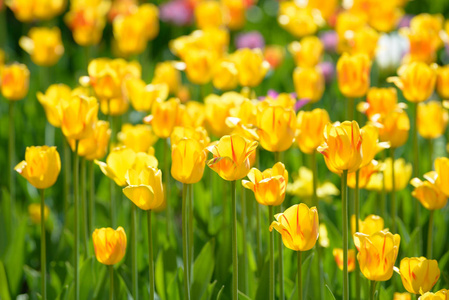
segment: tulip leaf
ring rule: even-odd
[[[0,290],[0,299],[5,300],[9,300],[11,299],[9,291],[7,278],[5,269],[4,265],[2,261],[0,261],[0,286],[2,287]]]
[[[215,265],[214,256],[215,240],[211,239],[203,248],[197,257],[194,263],[194,273],[193,282],[191,286],[191,299],[200,299],[207,289],[208,285],[210,284]]]
[[[14,232],[14,238],[10,241],[7,252],[4,259],[5,267],[10,286],[10,290],[12,295],[16,295],[18,293],[21,282],[22,281],[23,269],[25,258],[25,246],[26,222],[21,222],[20,225],[16,226]]]
[[[157,257],[155,267],[155,284],[157,292],[159,296],[162,300],[166,300],[170,299],[168,296],[168,287],[170,283],[176,280],[177,274],[177,268],[176,259],[172,259],[177,256],[173,248],[167,248],[167,249],[160,251]]]
[[[215,279],[215,281],[209,284],[206,291],[203,295],[201,299],[202,300],[209,300],[211,299],[214,292],[217,281]]]
[[[239,299],[246,300],[250,300],[252,299],[243,293],[244,292],[238,291],[238,299],[241,300]]]
[[[326,299],[331,299],[336,300],[336,299],[330,288],[327,284],[325,284],[326,290],[327,291],[326,295]]]
[[[269,296],[269,261],[268,256],[263,265],[263,267],[261,275],[259,278],[258,286],[256,291],[256,295],[255,299],[265,299],[268,294]]]
[[[218,293],[217,292],[217,296],[216,300],[220,300],[224,291],[224,286],[225,288],[224,284],[220,289]]]

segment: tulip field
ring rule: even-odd
[[[385,300],[394,299],[449,300],[449,1],[441,0],[0,0],[0,187],[0,300],[24,299],[87,300],[96,299],[173,300]]]

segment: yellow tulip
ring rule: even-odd
[[[216,1],[200,1],[196,6],[194,11],[196,24],[198,28],[202,29],[210,27],[219,27],[225,24],[224,19],[225,21],[224,15],[223,8],[220,2]]]
[[[276,214],[274,218],[277,220],[272,222],[269,228],[270,232],[274,229],[281,234],[284,245],[288,248],[295,251],[306,251],[311,249],[314,247],[319,236],[319,223],[318,212],[315,206],[310,208],[306,205],[302,203],[298,205],[294,205],[290,207],[282,213]]]
[[[367,92],[370,84],[370,76],[371,62],[367,54],[360,53],[351,55],[344,53],[339,59],[336,66],[338,83],[340,91],[345,97],[351,98],[355,98],[364,96]]]
[[[118,140],[125,146],[131,149],[136,152],[143,152],[147,153],[151,147],[157,142],[158,138],[153,132],[153,130],[151,126],[143,124],[131,125],[133,124],[123,124],[122,127],[121,132],[118,133]]]
[[[326,164],[332,172],[340,173],[345,170],[349,172],[355,172],[360,166],[362,162],[362,142],[361,133],[357,121],[346,121],[340,124],[336,123],[334,124],[328,123],[325,128],[324,133],[324,142],[317,150],[324,155]]]
[[[253,191],[256,199],[260,204],[268,206],[276,206],[282,204],[285,198],[286,189],[288,180],[288,173],[284,165],[280,161],[273,166],[273,168],[267,169],[262,172],[255,168],[252,168],[248,174],[249,181],[243,179],[242,183],[244,187]]]
[[[184,138],[193,139],[197,141],[201,146],[203,148],[204,148],[209,145],[210,141],[210,139],[206,130],[204,127],[190,128],[176,126],[173,131],[170,137],[170,141],[172,145],[176,144],[182,140]]]
[[[449,290],[445,289],[443,289],[435,293],[429,292],[426,293],[422,295],[419,299],[420,300],[448,300],[449,298]]]
[[[308,68],[315,67],[322,59],[324,51],[324,45],[318,37],[314,36],[308,36],[303,38],[302,38],[300,42],[295,41],[288,45],[288,49],[292,55],[295,61],[296,65],[301,67]]]
[[[379,137],[381,141],[385,142],[389,142],[391,148],[397,148],[405,144],[408,138],[409,133],[410,129],[410,122],[409,118],[407,114],[403,109],[398,108],[391,112],[383,118],[379,120],[380,125],[379,128]]]
[[[62,12],[65,8],[66,4],[66,0],[13,0],[9,1],[5,1],[6,5],[13,11],[15,17],[21,22],[31,22],[37,20],[49,20],[53,18]]]
[[[440,276],[440,272],[437,260],[429,260],[424,257],[415,257],[409,258],[403,258],[400,263],[400,274],[404,288],[409,292],[415,294],[423,294],[431,290],[438,280]]]
[[[422,13],[413,17],[410,22],[410,28],[414,31],[421,31],[425,32],[431,36],[433,44],[436,50],[443,45],[440,37],[440,33],[443,29],[444,17],[440,14],[431,15],[426,13]]]
[[[425,175],[426,179],[430,181],[435,183],[446,196],[449,197],[449,187],[447,183],[449,179],[449,159],[444,157],[440,157],[440,158],[435,159],[435,170],[434,172],[430,172]]]
[[[242,29],[245,24],[246,18],[246,8],[247,4],[240,0],[223,0],[221,1],[224,7],[225,12],[227,12],[227,13],[225,17],[229,18],[227,20],[227,25],[229,29],[233,30],[237,30]]]
[[[413,178],[410,183],[416,188],[412,191],[412,196],[419,200],[424,207],[429,210],[433,210],[440,209],[446,206],[448,200],[446,196],[440,189],[436,184],[429,181],[422,181],[418,178]]]
[[[359,186],[357,186],[361,189],[365,188],[368,184],[372,175],[380,171],[380,166],[377,161],[373,160],[368,164],[368,165],[364,166],[359,169]],[[351,172],[353,173],[348,173],[347,179],[347,183],[348,187],[355,189],[356,183],[356,172]]]
[[[307,154],[311,154],[315,153],[316,149],[323,143],[324,139],[324,130],[327,124],[330,122],[329,115],[326,110],[317,108],[311,111],[305,111],[301,110],[298,114],[297,119],[297,126],[296,141],[301,151]]]
[[[368,119],[378,118],[378,117],[382,118],[389,114],[391,111],[395,110],[398,104],[397,93],[395,88],[384,88],[372,87],[368,90],[366,98],[366,102],[361,103],[358,107],[359,110],[367,115]]]
[[[261,83],[270,67],[268,62],[264,60],[261,50],[257,48],[253,49],[244,48],[236,51],[231,55],[231,59],[235,64],[238,72],[238,76],[239,84],[244,87],[256,87]]]
[[[155,84],[161,84],[163,83],[168,84],[169,89],[169,93],[173,95],[177,92],[181,84],[181,76],[180,71],[175,68],[175,63],[170,61],[161,62],[157,63],[154,72],[152,83]]]
[[[221,97],[217,95],[213,94],[208,95],[205,99],[205,104],[206,126],[209,132],[213,135],[220,137],[231,133],[233,129],[226,124],[226,119],[231,116],[231,109],[238,107],[242,104],[245,99],[241,94],[234,92],[225,92]]]
[[[207,165],[226,181],[235,181],[244,178],[250,170],[251,165],[250,161],[250,157],[256,150],[258,144],[255,140],[251,142],[238,135],[228,135],[222,137],[219,142],[206,148],[210,152],[213,154],[213,158],[207,162]]]
[[[193,83],[201,85],[207,83],[211,80],[212,76],[212,72],[213,66],[217,58],[215,57],[214,53],[207,49],[189,49],[183,57],[185,64],[185,70],[188,80]]]
[[[435,37],[428,32],[420,29],[418,30],[414,30],[410,28],[401,28],[399,31],[401,35],[407,38],[409,42],[409,52],[403,58],[403,62],[407,63],[414,62],[418,62],[431,63],[435,61],[436,57],[437,46],[435,42]]]
[[[412,300],[411,298],[411,294],[407,293],[408,292],[404,293],[401,293],[395,292],[393,296],[393,300]]]
[[[368,124],[361,128],[361,133],[362,143],[361,147],[362,151],[362,161],[360,167],[360,169],[370,164],[374,158],[377,153],[387,148],[390,146],[388,142],[379,143],[379,135],[378,130],[374,125]]]
[[[115,181],[118,186],[124,186],[127,184],[126,179],[126,174],[129,169],[134,169],[138,172],[144,167],[151,167],[156,168],[158,164],[157,159],[153,156],[142,152],[136,153],[131,149],[126,147],[117,147],[112,150],[108,155],[106,159],[106,163],[102,162],[96,160],[95,163],[99,166],[101,170],[106,176]]]
[[[98,117],[98,101],[93,97],[87,97],[78,95],[74,95],[66,102],[64,101],[59,103],[59,114],[61,122],[61,128],[63,133],[67,139],[73,139],[78,140],[88,138],[93,132],[94,127]]]
[[[282,107],[286,109],[295,109],[295,105],[296,101],[295,97],[290,93],[281,93],[276,96],[271,95],[267,95],[263,101],[259,101],[258,106],[259,110],[263,110],[269,106],[280,107]]]
[[[32,204],[28,205],[28,213],[32,223],[36,224],[36,225],[41,223],[41,205],[38,203],[30,203]],[[44,223],[48,218],[50,211],[47,205],[44,205]]]
[[[92,160],[101,159],[106,155],[108,148],[110,138],[111,134],[111,130],[109,127],[109,123],[105,121],[99,120],[95,123],[93,134],[89,137],[85,139],[80,139],[78,147],[78,154],[88,160]]]
[[[40,92],[37,93],[37,98],[43,107],[45,111],[48,122],[55,127],[61,127],[61,122],[60,117],[58,111],[58,106],[60,102],[68,102],[71,97],[71,89],[67,85],[63,84],[54,84],[50,85],[44,94]]]
[[[130,100],[131,104],[136,111],[143,111],[147,112],[150,111],[153,102],[157,100],[162,101],[166,100],[168,96],[169,92],[169,88],[166,83],[156,84],[151,84],[147,85],[144,81],[138,78],[136,78],[131,80],[127,80],[125,84],[128,98]]]
[[[118,227],[117,230],[110,228],[105,228],[97,229],[93,232],[92,236],[94,247],[96,257],[99,262],[106,265],[113,265],[121,261],[126,253],[127,241],[126,233],[122,227]]]
[[[62,43],[61,36],[61,30],[57,27],[50,28],[42,27],[34,27],[29,31],[28,36],[20,38],[19,43],[22,49],[26,51],[31,56],[31,60],[37,65],[42,66],[51,66],[57,63],[64,52],[64,47]]]
[[[151,124],[154,132],[159,138],[168,138],[171,134],[176,124],[177,111],[178,111],[180,103],[179,99],[175,98],[171,98],[166,101],[157,101],[153,103],[152,110],[152,115],[145,117],[144,122],[148,124]]]
[[[281,152],[290,148],[294,140],[296,128],[296,116],[294,110],[290,108],[285,108],[281,106],[263,105],[259,105],[259,108],[257,122],[257,132],[261,146],[265,149],[271,152]]]
[[[439,95],[442,99],[448,99],[449,97],[449,65],[445,65],[447,66],[442,66],[438,67],[437,72],[436,89]]]
[[[42,146],[26,147],[25,159],[16,165],[14,169],[32,185],[38,189],[45,189],[51,187],[57,180],[61,167],[61,163],[59,154],[56,149],[56,147]]]
[[[333,251],[334,260],[336,261],[338,267],[342,272],[343,270],[343,249],[339,248],[334,248]],[[348,272],[353,272],[355,269],[355,250],[353,249],[349,249],[347,254],[348,256]]]
[[[412,174],[412,164],[407,162],[402,158],[398,158],[400,159],[395,159],[394,163],[395,177],[395,191],[400,191],[406,188],[408,184]],[[391,158],[386,158],[383,163],[383,175],[385,178],[385,187],[386,191],[391,192],[392,190],[392,177]],[[382,184],[381,182],[378,183]]]
[[[184,127],[195,128],[204,126],[205,121],[205,117],[206,108],[204,104],[200,102],[196,101],[189,101],[184,105],[180,105],[178,111],[178,119],[176,123]]]
[[[2,96],[8,100],[13,101],[21,100],[27,95],[29,88],[29,81],[30,73],[28,69],[25,64],[14,63],[14,64],[3,66],[0,70],[0,88]]]
[[[385,229],[384,225],[384,221],[382,217],[375,215],[368,215],[363,221],[359,219],[358,221],[359,223],[359,228],[358,232],[369,236],[372,235],[377,232],[381,231]],[[355,215],[352,215],[351,220],[351,232],[353,236],[356,232],[356,220]]]
[[[350,11],[346,10],[338,14],[337,16],[335,29],[338,35],[338,52],[341,53],[348,52],[352,50],[352,45],[348,44],[349,40],[346,37],[350,36],[355,34],[353,33],[366,26],[366,17],[359,13],[355,13],[354,11]]]
[[[354,237],[354,241],[358,251],[357,257],[361,271],[368,280],[377,281],[387,281],[393,276],[393,269],[398,253],[400,242],[400,236],[397,234],[394,235],[387,231],[380,231],[371,235],[367,235],[362,233],[355,233]]]
[[[373,28],[368,26],[364,26],[353,33],[353,37],[349,38],[348,44],[352,45],[350,53],[355,54],[359,53],[363,54],[367,54],[370,59],[373,59],[376,53],[377,46],[379,37],[379,33]]]
[[[323,21],[318,18],[314,17],[312,10],[305,7],[301,7],[294,1],[282,1],[279,6],[278,21],[280,25],[294,36],[298,38],[305,36],[311,35],[315,34],[318,29],[318,24]]]
[[[374,1],[374,5],[370,12],[369,24],[375,29],[381,32],[389,32],[394,30],[404,13],[400,2],[404,3],[409,0],[400,0],[398,1],[382,1],[378,2]]]
[[[126,181],[128,186],[123,189],[123,192],[127,198],[131,200],[135,205],[144,210],[151,210],[159,208],[165,201],[162,182],[162,172],[155,167],[148,166],[144,166],[140,169],[129,169],[126,174]]]
[[[417,128],[419,133],[423,138],[430,139],[434,139],[439,137],[445,133],[448,122],[448,118],[449,116],[447,110],[443,108],[441,102],[437,101],[432,101],[425,103],[420,103],[418,107],[417,124]]]
[[[256,126],[257,122],[257,114],[258,110],[257,107],[258,101],[254,100],[244,99],[240,105],[233,108],[230,111],[231,117],[226,118],[226,123],[229,127],[233,129],[233,133],[241,135],[250,140],[259,140],[259,135],[257,134],[257,130]]]
[[[306,68],[298,67],[294,69],[293,78],[296,93],[299,99],[307,99],[310,103],[314,103],[319,101],[323,94],[325,86],[325,82],[324,75],[319,67]]]
[[[311,170],[303,166],[302,165],[299,169],[298,175],[293,174],[293,183],[288,183],[287,188],[287,193],[291,194],[300,198],[301,199],[305,199],[308,201],[310,201],[313,195],[313,174]],[[328,181],[323,182],[318,182],[316,193],[319,199],[326,199],[332,196],[336,196],[340,194],[340,192],[336,186]]]
[[[120,116],[124,114],[128,111],[129,107],[129,103],[127,99],[120,97],[121,98],[105,99],[100,99],[100,108],[102,113],[106,115],[116,116]]]
[[[403,65],[397,71],[399,77],[392,77],[388,78],[388,82],[392,82],[402,91],[404,98],[411,102],[422,102],[428,99],[434,91],[436,80],[436,71],[434,67],[422,62],[411,62],[411,63]]]
[[[174,179],[185,184],[192,184],[201,180],[204,171],[207,155],[203,146],[196,139],[190,138],[184,138],[175,143],[172,144],[172,162],[171,173]]]
[[[237,87],[238,83],[238,72],[236,66],[232,61],[226,60],[221,60],[214,68],[212,78],[212,82],[214,87],[221,90],[231,90]]]
[[[325,224],[321,223],[319,226],[319,237],[318,241],[320,246],[324,248],[328,248],[330,243],[328,237],[328,233],[327,228]]]

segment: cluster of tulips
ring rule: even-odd
[[[243,264],[243,277],[249,275],[247,202],[254,196],[256,201],[257,237],[257,254],[262,257],[262,232],[269,232],[268,246],[269,284],[266,299],[289,299],[284,290],[284,247],[297,252],[297,285],[294,292],[300,300],[304,295],[302,271],[304,253],[315,248],[318,258],[319,300],[325,297],[324,249],[330,246],[320,204],[323,199],[340,195],[341,249],[331,245],[335,262],[341,270],[342,282],[341,299],[350,299],[350,272],[355,278],[352,299],[383,299],[377,283],[390,280],[397,272],[407,293],[394,293],[394,299],[411,299],[411,294],[421,295],[419,299],[449,299],[449,290],[431,291],[440,277],[440,268],[433,256],[435,211],[446,208],[449,192],[449,158],[434,155],[433,141],[444,136],[448,124],[449,66],[437,66],[437,54],[449,41],[449,26],[440,15],[421,14],[413,17],[398,31],[409,44],[394,77],[373,79],[373,62],[380,51],[378,45],[382,34],[394,30],[403,18],[406,1],[357,0],[339,9],[337,0],[315,1],[283,1],[279,3],[278,24],[298,40],[286,45],[295,65],[292,75],[275,73],[285,60],[284,46],[244,47],[230,52],[231,32],[244,27],[247,13],[257,5],[252,1],[230,0],[181,1],[196,23],[197,30],[170,40],[168,49],[179,59],[150,62],[152,44],[160,31],[159,6],[128,0],[71,1],[68,10],[65,1],[11,0],[5,3],[20,22],[46,21],[64,13],[64,20],[77,44],[85,49],[86,66],[74,87],[54,81],[28,97],[28,101],[38,101],[45,112],[47,127],[59,128],[63,138],[61,157],[55,145],[27,146],[24,161],[15,164],[15,120],[20,112],[15,111],[15,102],[27,98],[31,75],[27,65],[16,62],[4,64],[5,54],[0,48],[0,95],[9,102],[8,194],[11,208],[16,205],[16,171],[40,192],[41,202],[29,205],[30,218],[40,226],[40,262],[41,298],[47,299],[46,221],[51,210],[45,203],[45,191],[53,186],[63,170],[64,202],[73,207],[73,285],[73,299],[79,299],[84,280],[80,276],[80,257],[87,258],[92,243],[97,261],[108,266],[110,275],[110,299],[114,299],[114,266],[122,261],[129,245],[131,256],[131,296],[139,298],[138,276],[138,210],[147,211],[149,299],[157,299],[153,247],[154,213],[165,217],[167,238],[177,229],[174,196],[181,187],[183,299],[192,299],[195,240],[194,206],[201,206],[202,199],[195,197],[194,185],[203,180],[213,189],[212,180],[204,176],[206,167],[230,183],[231,215],[223,224],[232,228],[232,285],[226,293],[234,300],[250,298],[238,275]],[[60,60],[65,52],[60,27],[33,27],[18,42],[34,64],[46,72]],[[414,188],[411,194],[416,200],[412,214],[417,236],[416,257],[404,257],[397,263],[401,242],[397,193],[406,189],[409,184]],[[109,179],[109,228],[96,228],[96,196],[94,174],[97,168]],[[336,80],[346,121],[338,122],[332,109],[320,108],[320,101],[331,86],[333,66],[327,51],[336,56]],[[295,93],[270,91],[267,95],[257,95],[258,89],[273,73],[292,80]],[[362,189],[378,193],[382,216],[371,214],[361,218]],[[112,25],[111,53],[118,58],[93,57],[108,22]],[[289,160],[286,153],[296,146],[300,149],[295,155],[310,162],[311,169],[302,167],[289,183]],[[130,200],[130,243],[117,215],[124,199],[121,194]],[[318,162],[322,158],[329,171],[341,177],[341,189],[319,179]],[[411,134],[413,165],[401,157]],[[429,142],[430,156],[423,160],[418,136]],[[266,210],[270,226],[261,227],[261,214]],[[293,205],[285,208],[287,194],[294,195]],[[275,158],[265,170],[263,156]],[[315,35],[326,27],[336,29],[320,36]],[[420,171],[421,161],[428,162],[426,173]],[[280,234],[278,246],[273,229]],[[425,236],[427,246],[424,254],[422,243]],[[155,146],[162,139],[162,152]],[[427,221],[428,235],[422,233]],[[212,192],[213,197],[229,197]],[[368,290],[364,277],[372,284]],[[387,208],[386,193],[390,194]]]

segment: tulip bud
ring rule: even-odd
[[[425,103],[420,103],[418,107],[417,124],[417,128],[419,133],[423,138],[430,139],[434,139],[439,137],[445,133],[448,122],[448,113],[446,109],[444,109],[439,101],[432,101]]]
[[[299,99],[307,99],[310,103],[314,103],[318,102],[321,98],[323,94],[325,86],[325,79],[323,74],[320,68],[316,67],[310,68],[306,68],[296,67],[293,74],[293,79],[296,93]]]
[[[445,65],[447,66],[442,66],[438,67],[437,72],[436,88],[439,95],[442,99],[448,99],[449,97],[449,65]]]
[[[125,255],[127,243],[127,239],[125,231],[122,227],[118,227],[117,230],[110,228],[105,228],[97,229],[93,232],[92,236],[94,247],[96,257],[99,262],[106,265],[113,265],[121,261]]]
[[[178,112],[178,115],[176,123],[183,127],[194,128],[203,127],[205,122],[205,114],[206,108],[204,104],[200,102],[196,101],[189,101],[184,105],[180,105]]]
[[[295,1],[282,1],[279,6],[278,21],[281,26],[297,38],[301,38],[301,37],[315,34],[318,29],[318,26],[315,20],[311,10],[304,7],[300,7]]]
[[[443,289],[435,293],[429,292],[426,293],[422,295],[419,299],[420,300],[448,300],[449,298],[449,290],[445,289]]]
[[[127,95],[133,107],[137,111],[143,111],[147,112],[150,111],[153,102],[158,100],[163,101],[167,99],[169,93],[169,89],[168,85],[164,83],[158,84],[154,84],[146,85],[144,81],[140,79],[136,78],[131,80],[127,80],[125,83]]]
[[[231,56],[231,60],[233,60],[236,66],[238,73],[239,84],[244,87],[256,87],[261,83],[270,67],[268,62],[264,60],[263,54],[260,49],[251,49],[246,48],[235,51]]]
[[[367,101],[362,104],[358,106],[359,110],[367,115],[368,119],[372,120],[377,114],[381,118],[387,115],[397,107],[397,101],[398,103],[396,88],[383,88],[371,87],[368,91],[366,98]]]
[[[223,60],[216,65],[213,72],[212,82],[214,86],[218,89],[223,90],[231,90],[237,87],[238,83],[238,74],[237,69],[234,63],[230,61]]]
[[[405,144],[408,138],[409,133],[410,129],[410,122],[409,118],[407,114],[404,110],[400,109],[396,109],[388,114],[383,119],[379,120],[380,125],[379,128],[379,137],[381,141],[385,142],[389,142],[391,148],[397,148]]]
[[[54,84],[50,85],[44,94],[40,92],[37,93],[37,98],[43,107],[45,111],[48,122],[55,127],[61,127],[61,122],[58,111],[58,106],[60,102],[68,102],[71,97],[71,89],[67,85],[63,84]]]
[[[358,184],[358,188],[362,189],[366,187],[368,184],[372,175],[375,174],[380,171],[380,166],[377,161],[373,160],[372,160],[370,164],[367,165],[360,168],[358,172],[359,180]],[[349,188],[355,189],[356,185],[356,179],[357,173],[355,172],[351,172],[353,173],[348,173],[347,180],[347,184]]]
[[[437,260],[429,260],[424,257],[417,257],[409,258],[403,258],[400,263],[400,273],[403,285],[406,290],[411,293],[416,294],[423,294],[431,290],[438,280],[440,276],[440,272]]]
[[[64,52],[64,47],[62,43],[61,36],[61,30],[57,27],[50,28],[42,27],[33,27],[29,32],[27,37],[20,37],[19,44],[23,50],[25,50],[31,56],[31,60],[37,65],[42,66],[51,66],[57,63]]]
[[[370,164],[373,160],[376,154],[381,151],[390,147],[389,143],[385,142],[381,143],[378,142],[378,138],[379,136],[377,128],[370,124],[363,126],[361,132],[362,143],[361,147],[362,151],[362,161],[360,167],[360,169]]]
[[[413,178],[410,183],[416,188],[412,191],[412,196],[419,200],[424,207],[429,210],[433,210],[440,209],[446,206],[448,200],[445,194],[441,191],[437,185],[431,182],[427,181],[422,181],[418,178]]]
[[[111,130],[109,127],[109,123],[105,121],[98,120],[95,125],[93,133],[90,137],[86,138],[79,141],[78,150],[78,155],[83,157],[88,160],[93,161],[91,160],[102,159],[106,155],[108,148],[111,134]]]
[[[223,26],[225,22],[223,8],[219,1],[202,1],[196,5],[195,10],[195,18],[196,24],[198,28],[203,29],[210,27],[218,27]]]
[[[363,221],[359,219],[358,221],[359,223],[359,228],[358,232],[361,233],[368,235],[371,235],[377,232],[384,230],[384,221],[382,217],[375,215],[368,215]],[[353,236],[356,232],[356,220],[355,215],[352,215],[351,220],[351,232]]]
[[[151,210],[159,208],[165,201],[162,182],[162,172],[157,168],[144,165],[141,169],[128,169],[126,176],[126,183],[129,185],[123,189],[123,192],[127,198],[131,200],[136,206],[143,210]]]
[[[345,53],[339,59],[337,63],[337,74],[338,84],[340,91],[345,97],[350,98],[355,98],[364,96],[366,94],[370,84],[370,76],[371,62],[369,58],[366,54],[361,53],[352,55]]]
[[[180,103],[179,99],[175,98],[171,98],[166,101],[157,101],[153,104],[152,109],[152,115],[145,118],[145,122],[151,124],[155,134],[160,138],[167,138],[172,134],[173,129],[176,125],[176,118]]]
[[[302,38],[300,42],[295,41],[288,45],[288,50],[292,55],[295,61],[296,65],[301,67],[308,68],[315,67],[322,59],[324,51],[324,45],[318,37],[314,36],[308,36],[303,38]]]
[[[164,61],[166,62],[161,62],[156,65],[152,82],[154,84],[161,84],[163,83],[168,84],[169,90],[169,94],[175,95],[178,90],[181,84],[181,75],[179,70],[174,67],[174,62],[168,61]]]
[[[28,69],[24,64],[15,63],[8,66],[3,66],[0,70],[0,88],[2,96],[8,100],[13,101],[21,100],[27,95],[29,88],[29,81],[30,73]]]
[[[98,101],[93,97],[88,97],[77,95],[73,95],[70,100],[59,103],[59,115],[61,122],[61,129],[66,138],[78,140],[89,137],[92,133],[98,117]]]
[[[344,267],[343,262],[343,249],[339,248],[334,248],[333,251],[334,260],[336,261],[338,267],[342,272]],[[347,254],[348,256],[348,269],[347,267],[348,272],[353,272],[355,269],[355,250],[353,249],[349,249]]]
[[[196,140],[199,143],[202,148],[204,148],[209,145],[210,141],[210,139],[206,130],[204,127],[190,128],[177,126],[174,129],[171,136],[170,137],[170,141],[172,145],[176,144],[185,138],[192,139]]]
[[[324,139],[324,130],[326,126],[330,121],[329,116],[326,110],[317,108],[311,111],[305,111],[301,110],[298,114],[297,119],[297,126],[296,141],[301,151],[307,154],[311,154],[315,153],[316,149],[323,143]]]
[[[214,94],[208,95],[205,99],[205,104],[206,126],[209,132],[213,135],[220,137],[231,133],[232,129],[226,123],[226,119],[231,116],[230,110],[235,107],[239,107],[245,99],[241,94],[234,92],[226,92],[221,97]]]
[[[394,160],[395,186],[395,191],[400,191],[406,188],[409,183],[412,173],[413,168],[411,163],[407,163],[403,158],[399,158]],[[384,184],[386,191],[391,192],[392,190],[392,175],[391,158],[384,159],[383,166]]]
[[[172,162],[171,173],[174,179],[185,184],[192,184],[201,180],[204,171],[207,155],[205,150],[197,140],[190,138],[184,138],[176,143],[172,143]]]

